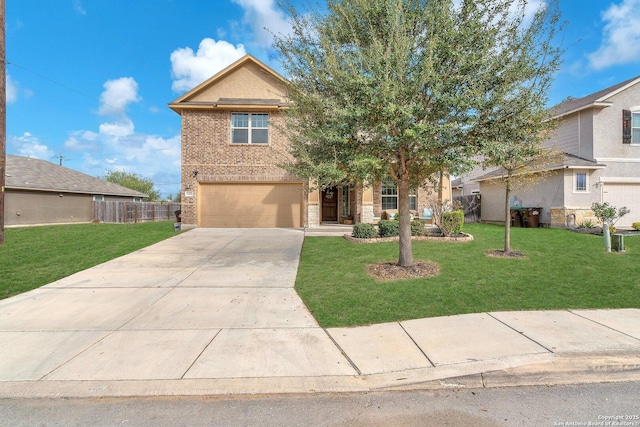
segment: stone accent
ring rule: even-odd
[[[364,223],[374,223],[374,206],[370,205],[363,205],[361,208],[361,222]]]
[[[308,221],[307,219],[307,224],[309,228],[319,227],[320,225],[320,214],[319,205],[315,204],[313,205],[309,205],[307,211],[307,215]]]
[[[550,223],[550,228],[567,228],[568,223],[566,218],[571,215],[570,221],[572,224],[575,216],[575,225],[577,226],[583,222],[588,220],[597,223],[597,219],[595,218],[591,209],[577,208],[551,208]]]

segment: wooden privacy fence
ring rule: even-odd
[[[465,223],[475,223],[481,221],[481,198],[480,194],[472,194],[474,195],[462,196],[454,197],[454,200],[460,202],[465,216],[464,219]]]
[[[116,223],[133,223],[176,220],[175,211],[180,210],[182,206],[178,203],[135,202],[125,201],[93,201],[93,222]]]

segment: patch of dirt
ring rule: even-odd
[[[386,281],[384,282],[406,279],[422,278],[435,276],[440,273],[440,267],[435,263],[428,261],[418,261],[409,267],[400,267],[397,262],[386,262],[371,264],[366,267],[366,271],[368,275],[379,281]]]
[[[526,258],[526,255],[524,253],[517,251],[504,252],[504,250],[488,250],[484,252],[487,256],[499,258]]]

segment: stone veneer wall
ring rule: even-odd
[[[598,222],[591,209],[567,208],[551,208],[550,223],[550,228],[567,228],[567,215],[575,215],[575,226],[579,225],[588,219],[596,225]],[[570,222],[574,222],[572,218]]]

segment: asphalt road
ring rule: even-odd
[[[178,398],[28,399],[0,399],[0,426],[281,426],[391,426],[464,426],[471,425],[480,427],[505,426],[588,426],[592,425],[613,426],[640,426],[640,382],[617,383],[548,387],[525,387],[398,392],[351,394],[291,395],[251,397]]]

